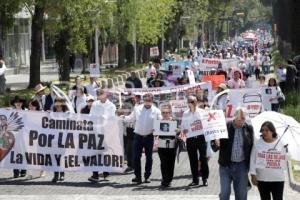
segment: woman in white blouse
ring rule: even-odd
[[[284,169],[286,165],[286,151],[285,147],[278,137],[274,126],[272,122],[267,121],[262,124],[260,131],[262,133],[261,138],[257,141],[253,147],[251,154],[250,167],[250,171],[252,184],[257,186],[262,200],[271,200],[271,193],[274,200],[283,200],[284,178]]]

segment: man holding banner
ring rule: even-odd
[[[96,92],[97,94],[97,98],[98,100],[93,102],[93,103],[90,110],[90,114],[91,116],[100,117],[104,124],[105,124],[105,121],[110,119],[113,115],[114,117],[116,112],[116,107],[112,102],[108,100],[106,92],[102,89],[98,89]],[[92,182],[98,182],[99,177],[99,173],[95,171],[94,170],[93,174],[88,180]],[[103,172],[103,175],[104,179],[110,174],[107,172]]]
[[[135,127],[134,132],[135,132],[133,144],[133,154],[134,170],[135,178],[132,179],[132,182],[139,184],[143,183],[142,182],[141,173],[141,158],[143,150],[145,148],[146,162],[144,177],[144,183],[150,183],[149,178],[151,174],[152,168],[152,155],[154,140],[153,134],[154,126],[153,128],[154,119],[162,119],[161,111],[153,105],[153,95],[150,93],[148,93],[143,96],[144,104],[136,106],[133,112],[128,116],[123,116],[124,122],[135,122]]]
[[[232,181],[235,194],[235,199],[242,200],[247,200],[248,173],[249,170],[251,150],[253,145],[254,136],[253,127],[245,123],[247,114],[246,109],[242,108],[238,108],[234,114],[234,120],[227,123],[228,135],[228,139],[224,139],[216,140],[212,142],[212,148],[215,150],[220,150],[219,157],[219,165],[220,183],[221,189],[220,196],[220,200],[229,200],[231,191],[231,185]]]
[[[201,167],[203,186],[208,186],[207,180],[209,175],[208,161],[206,156],[207,144],[204,135],[202,123],[201,118],[201,111],[199,107],[198,109],[197,102],[197,98],[194,96],[188,96],[188,102],[189,110],[185,111],[183,114],[181,128],[183,133],[187,135],[187,140],[186,140],[188,156],[189,156],[191,172],[192,172],[193,180],[188,186],[195,186],[199,185],[198,159],[198,150],[200,155]]]

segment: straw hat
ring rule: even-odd
[[[41,85],[43,84],[39,84],[35,86],[35,92],[36,94],[46,89],[48,87],[46,86]]]
[[[224,90],[228,89],[226,85],[227,84],[222,83],[218,85],[218,87]]]

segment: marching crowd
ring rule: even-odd
[[[251,185],[248,178],[250,172],[252,184],[257,186],[262,199],[270,199],[270,195],[279,200],[283,198],[284,178],[284,170],[272,169],[261,169],[256,166],[256,154],[275,146],[280,151],[284,152],[285,150],[278,137],[273,124],[267,121],[260,127],[261,137],[258,141],[254,141],[254,133],[252,125],[246,122],[247,112],[244,108],[238,108],[234,115],[234,119],[227,122],[228,138],[215,140],[207,142],[202,131],[201,114],[208,105],[208,100],[205,94],[201,96],[190,94],[185,97],[189,108],[183,114],[181,120],[176,120],[172,114],[172,107],[170,103],[165,103],[156,108],[154,104],[154,96],[149,93],[142,96],[133,94],[124,101],[128,102],[122,108],[118,108],[109,100],[106,90],[100,89],[95,77],[91,77],[89,85],[83,86],[80,75],[76,79],[76,83],[72,89],[76,91],[71,101],[71,105],[76,113],[89,114],[96,117],[109,119],[111,116],[118,115],[125,125],[124,147],[127,164],[126,172],[134,171],[132,182],[138,184],[149,183],[152,170],[153,156],[153,149],[155,138],[153,134],[153,119],[173,120],[178,122],[176,133],[172,136],[158,136],[158,153],[160,160],[161,176],[161,187],[171,187],[174,175],[175,163],[178,148],[181,150],[186,149],[189,159],[192,178],[190,187],[200,185],[199,177],[201,177],[202,185],[209,186],[209,168],[208,161],[213,151],[219,151],[220,198],[222,200],[229,200],[232,182],[236,199],[246,200],[248,190]],[[227,89],[234,89],[252,87],[247,77],[255,75],[262,85],[266,84],[265,75],[270,73],[271,58],[267,51],[258,52],[255,46],[237,46],[234,42],[230,47],[220,47],[216,45],[207,51],[192,49],[186,59],[192,62],[191,70],[198,60],[203,57],[228,59],[233,58],[241,60],[238,67],[234,69],[223,70],[221,66],[211,72],[211,74],[223,74],[226,78],[226,82],[219,85],[217,91],[219,93]],[[35,95],[28,103],[28,111],[39,111],[70,112],[67,99],[59,97],[50,89],[49,94],[45,94],[45,86],[38,84],[35,88]],[[147,87],[159,87],[188,84],[188,79],[185,70],[180,78],[172,79],[172,70],[163,70],[159,63],[150,63],[145,71],[147,79],[146,83]],[[281,87],[284,87],[284,73],[280,67],[278,71],[280,81],[278,85],[275,78],[269,78],[267,85],[276,87],[278,95],[272,99],[272,110],[279,111],[281,101],[285,99]],[[126,83],[126,88],[143,88],[142,81],[132,72]],[[27,105],[24,99],[17,96],[11,101],[11,106],[17,110],[25,110]],[[216,104],[217,109],[226,110],[226,96],[220,96]],[[64,181],[65,172],[55,172],[51,182]],[[26,170],[13,170],[14,178],[26,177]],[[95,171],[88,180],[92,182],[99,182],[99,172]],[[141,157],[144,150],[146,158],[145,170],[142,175]],[[201,81],[201,70],[195,70],[196,81]],[[171,60],[173,56],[166,52],[165,61]],[[109,177],[109,172],[101,172],[104,178]],[[46,174],[41,170],[41,177]]]

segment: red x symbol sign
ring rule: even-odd
[[[216,114],[216,112],[212,113],[208,113],[208,122],[210,122],[212,120],[216,120],[215,116]]]

